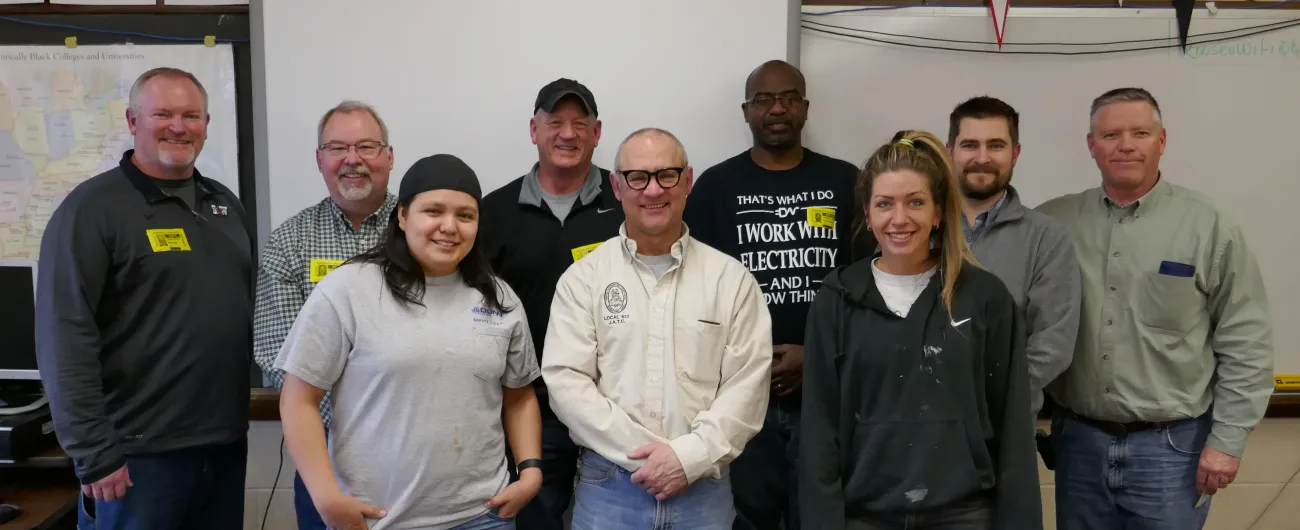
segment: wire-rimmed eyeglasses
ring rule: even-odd
[[[350,149],[355,148],[358,155],[362,158],[371,159],[382,153],[387,144],[383,142],[375,141],[364,141],[354,144],[347,144],[339,142],[331,142],[319,145],[317,149],[331,157],[340,158],[346,156]]]

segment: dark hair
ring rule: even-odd
[[[970,99],[960,104],[950,113],[949,122],[948,144],[953,144],[959,134],[961,121],[966,118],[983,119],[995,117],[1001,117],[1007,119],[1012,145],[1018,145],[1019,128],[1019,116],[1017,111],[1010,105],[996,98],[988,96],[979,96]]]
[[[409,209],[413,196],[393,209],[381,241],[370,249],[348,260],[349,262],[370,263],[380,266],[386,284],[393,296],[406,303],[423,306],[422,300],[426,289],[425,274],[421,265],[411,253],[404,233],[399,224],[399,210]],[[480,292],[489,308],[505,313],[514,309],[502,306],[495,275],[487,258],[476,240],[458,266],[464,283]]]

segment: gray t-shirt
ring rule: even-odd
[[[179,180],[173,179],[165,179],[153,178],[153,180],[166,195],[180,197],[190,209],[194,210],[196,203],[196,192],[195,183],[193,178],[188,178]]]
[[[572,192],[560,195],[552,194],[542,189],[541,194],[542,198],[547,204],[552,212],[562,224],[566,218],[576,201],[581,189],[576,190]]]
[[[654,256],[648,256],[643,254],[637,253],[636,258],[650,269],[654,273],[656,277],[661,277],[672,267],[677,259],[671,254],[666,254]]]
[[[337,480],[343,492],[389,512],[385,518],[368,522],[372,530],[403,528],[448,529],[486,513],[483,503],[509,484],[502,422],[503,386],[520,389],[541,375],[524,312],[516,294],[503,282],[497,281],[502,305],[513,310],[503,314],[487,307],[478,291],[465,285],[459,273],[427,280],[423,306],[404,306],[389,292],[378,266],[371,264],[346,264],[328,274],[309,297],[285,341],[275,365],[313,385],[332,391],[333,421],[329,434],[329,449]]]

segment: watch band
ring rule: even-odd
[[[521,461],[517,464],[516,468],[519,473],[526,469],[535,467],[540,469],[542,466],[542,462],[540,459],[532,458]]]

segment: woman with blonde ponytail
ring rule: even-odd
[[[1024,335],[1012,296],[996,276],[979,268],[965,244],[962,231],[960,194],[952,163],[940,139],[924,131],[901,131],[872,154],[858,178],[856,193],[869,229],[879,244],[878,256],[836,269],[826,277],[809,314],[806,336],[801,441],[801,507],[803,528],[971,530],[982,529],[1031,530],[1043,527]]]

